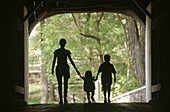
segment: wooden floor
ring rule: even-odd
[[[152,108],[149,104],[145,104],[141,103],[140,104],[132,103],[109,103],[106,104],[102,103],[95,103],[91,104],[61,104],[63,105],[56,104],[52,104],[34,105],[30,105],[22,107],[17,107],[13,108],[8,107],[3,111],[5,112],[5,110],[9,112],[158,112],[158,110]]]

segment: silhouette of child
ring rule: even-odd
[[[94,101],[94,92],[95,88],[94,81],[94,77],[92,77],[92,72],[88,70],[87,72],[86,70],[85,77],[82,77],[80,74],[80,76],[84,81],[84,90],[87,94],[88,103],[91,103],[90,98],[90,92],[91,94],[91,99],[94,103],[95,99]]]
[[[105,62],[102,63],[99,68],[98,71],[96,78],[97,81],[98,77],[98,76],[100,72],[102,72],[101,77],[102,82],[102,86],[104,93],[104,103],[107,103],[106,95],[106,91],[108,91],[108,102],[112,102],[110,100],[110,93],[112,81],[112,72],[114,75],[114,82],[116,82],[116,78],[115,73],[116,75],[116,70],[114,68],[113,64],[110,63],[109,60],[110,62],[110,57],[109,55],[105,55],[104,58]]]

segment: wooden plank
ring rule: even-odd
[[[16,85],[15,86],[15,92],[23,94],[25,94],[25,91],[23,87]]]
[[[25,16],[22,23],[23,23],[32,16],[32,15],[41,5],[41,1],[34,9]]]
[[[152,88],[152,92],[155,92],[160,91],[161,87],[161,84],[156,84],[158,85],[153,85]]]

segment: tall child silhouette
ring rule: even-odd
[[[71,52],[68,50],[64,48],[66,44],[66,40],[65,39],[61,39],[59,43],[61,47],[62,48],[60,48],[56,50],[55,49],[54,56],[54,57],[52,65],[52,74],[54,74],[54,68],[56,60],[57,57],[56,75],[58,82],[58,88],[60,100],[59,103],[62,104],[63,104],[62,95],[62,75],[64,78],[64,103],[66,104],[68,103],[67,98],[68,81],[68,80],[70,77],[69,67],[67,63],[67,57],[68,57],[71,63],[75,69],[78,74],[80,74],[75,65],[70,55],[71,55]]]
[[[84,90],[87,94],[88,103],[91,103],[90,98],[90,92],[91,94],[91,98],[93,102],[95,101],[94,98],[94,92],[95,88],[94,81],[95,80],[93,76],[92,78],[92,72],[90,71],[86,71],[85,76],[86,77],[82,77],[80,74],[80,76],[84,81]]]
[[[98,71],[96,78],[97,81],[98,77],[98,76],[100,72],[102,72],[101,77],[102,82],[102,86],[104,93],[104,103],[107,103],[106,95],[106,91],[108,91],[108,102],[112,102],[110,100],[110,93],[112,81],[112,72],[114,75],[114,82],[116,82],[116,74],[115,76],[116,72],[116,71],[113,65],[113,64],[110,63],[109,60],[110,62],[110,57],[109,55],[105,55],[104,58],[105,62],[102,63],[99,68]]]

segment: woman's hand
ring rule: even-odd
[[[52,75],[54,75],[54,70],[52,68]]]

